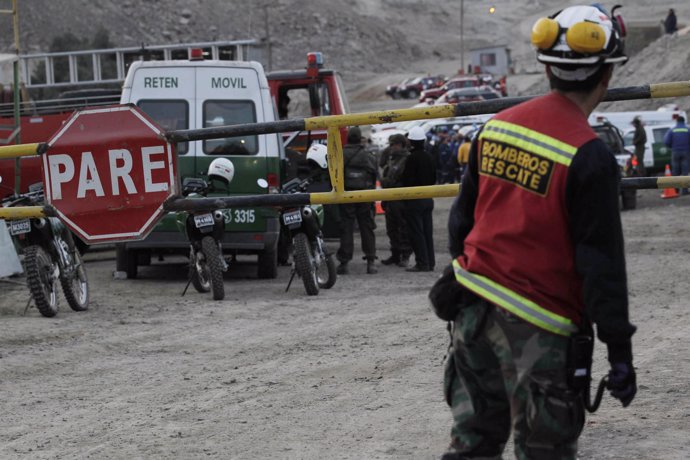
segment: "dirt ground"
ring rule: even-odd
[[[64,301],[57,318],[42,318],[34,307],[22,315],[28,296],[25,287],[0,281],[0,459],[151,458],[428,459],[437,458],[447,446],[451,417],[441,395],[442,363],[448,340],[444,325],[427,307],[426,294],[442,266],[433,273],[416,274],[381,265],[378,275],[365,275],[365,262],[353,261],[352,274],[339,277],[335,287],[309,298],[299,283],[285,293],[290,268],[282,267],[276,280],[257,280],[251,259],[235,264],[225,278],[227,298],[217,303],[194,291],[180,297],[185,283],[184,260],[168,261],[143,269],[138,280],[113,281],[111,274],[115,265],[113,251],[95,251],[86,255],[92,291],[92,309],[83,313],[71,312]],[[634,341],[640,393],[627,410],[607,395],[598,413],[589,417],[581,442],[581,459],[690,459],[690,341],[688,334],[687,275],[690,271],[690,198],[662,201],[658,191],[642,191],[637,210],[624,213],[632,317],[639,328]],[[447,260],[445,223],[451,199],[436,199],[435,222],[437,261]],[[382,257],[388,255],[382,215],[378,216],[377,243]],[[594,370],[598,378],[607,370],[600,343]]]

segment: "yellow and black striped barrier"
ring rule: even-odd
[[[189,199],[178,197],[172,198],[163,205],[167,211],[193,210],[209,210],[232,207],[253,206],[289,206],[307,204],[336,204],[340,203],[384,201],[455,196],[459,190],[459,184],[357,191],[344,191],[342,147],[339,128],[423,119],[443,118],[495,113],[528,100],[537,96],[529,96],[415,108],[317,117],[186,130],[169,131],[164,135],[169,142],[195,141],[245,135],[254,135],[323,129],[328,131],[329,172],[333,188],[332,192],[285,194],[270,194]],[[609,89],[603,100],[608,102],[630,100],[690,96],[690,81],[682,81]],[[654,189],[690,187],[690,177],[624,178],[621,184],[621,189]],[[0,159],[39,155],[46,151],[46,143],[0,146]],[[0,219],[13,219],[53,215],[51,206],[44,207],[0,208]]]
[[[358,125],[367,125],[423,119],[443,118],[495,113],[538,96],[526,96],[434,106],[373,112],[326,116],[258,123],[254,123],[186,130],[169,131],[165,134],[168,141],[175,142],[214,139],[235,136],[336,128]],[[604,102],[690,96],[690,81],[684,81],[608,89]]]

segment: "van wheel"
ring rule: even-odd
[[[127,249],[126,252],[126,269],[127,279],[136,279],[138,272],[138,254],[136,250]]]
[[[121,243],[116,244],[116,271],[126,273],[128,279],[133,279],[137,277],[138,260],[138,256],[136,251],[132,249],[128,249],[125,244]]]
[[[261,279],[272,279],[276,278],[278,273],[277,264],[278,264],[277,257],[277,248],[275,243],[273,247],[265,249],[258,254],[258,258],[257,277]]]
[[[637,195],[636,190],[626,190],[621,192],[622,208],[624,210],[632,210],[636,208],[636,203]]]

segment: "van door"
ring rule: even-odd
[[[664,137],[671,126],[660,126],[656,127],[652,127],[647,131],[648,141],[652,140],[652,149],[655,167],[657,167],[661,170],[663,170],[665,164],[671,164],[671,149],[664,144]],[[651,137],[649,132],[651,129]]]

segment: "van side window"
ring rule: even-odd
[[[237,100],[206,100],[203,105],[203,127],[205,128],[229,125],[252,123],[256,123],[256,112],[254,102],[250,100],[245,101]],[[244,135],[203,141],[203,153],[213,155],[255,155],[258,151],[258,135]]]
[[[136,105],[143,110],[148,115],[166,131],[188,129],[189,127],[189,110],[187,100],[139,100]],[[188,142],[181,142],[176,145],[177,155],[185,155],[189,150]]]
[[[657,128],[653,129],[653,131],[654,143],[663,143],[664,141],[664,137],[669,128],[667,127],[663,127],[665,128]]]

